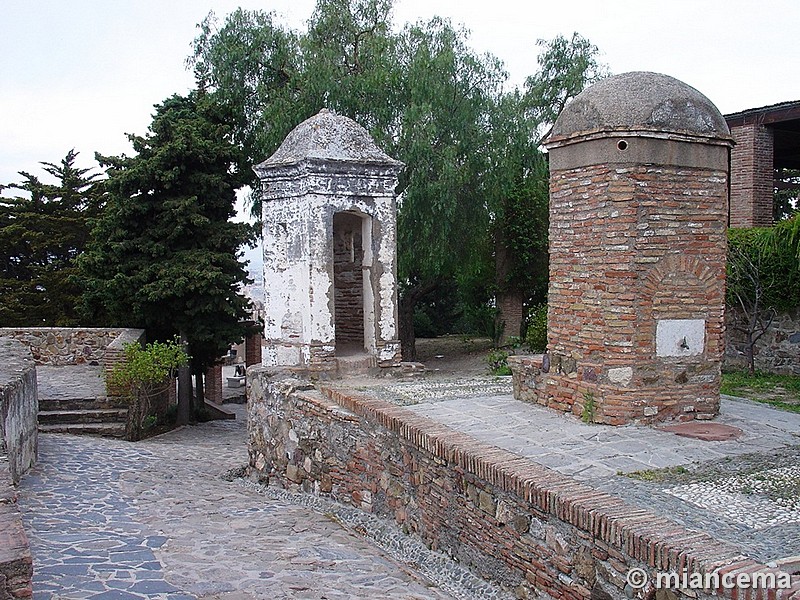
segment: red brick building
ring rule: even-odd
[[[773,199],[774,189],[785,184],[776,180],[776,173],[783,169],[800,169],[800,100],[752,109],[724,116],[736,144],[731,153],[731,178],[730,227],[769,226],[773,224]]]

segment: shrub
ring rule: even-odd
[[[158,393],[163,391],[165,383],[169,381],[177,368],[188,363],[190,357],[183,351],[178,340],[167,342],[152,342],[143,347],[137,343],[126,344],[124,348],[124,362],[116,365],[110,374],[107,383],[111,386],[128,391],[130,401],[126,435],[129,440],[135,441],[141,438],[142,432],[153,420],[150,415],[151,399]]]
[[[525,342],[531,352],[537,353],[541,353],[545,352],[547,344],[547,303],[542,303],[531,308],[528,314]]]
[[[512,373],[507,361],[509,354],[507,351],[495,348],[491,350],[487,356],[487,360],[490,369],[493,375],[509,375]]]

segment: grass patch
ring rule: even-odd
[[[684,466],[676,466],[659,469],[652,469],[637,471],[625,474],[621,474],[634,479],[649,482],[662,482],[668,480],[672,480],[681,476],[687,475],[691,472]]]
[[[746,371],[723,372],[721,386],[721,393],[728,395],[743,397],[767,404],[780,409],[800,414],[800,377],[788,375],[779,375],[757,372],[752,376]]]

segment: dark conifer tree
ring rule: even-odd
[[[177,335],[188,345],[193,373],[199,374],[247,333],[243,324],[249,315],[249,301],[242,295],[240,286],[248,281],[240,247],[252,237],[252,226],[232,221],[237,190],[242,181],[239,150],[230,140],[229,128],[218,107],[200,92],[184,97],[176,95],[158,105],[147,136],[130,136],[136,156],[98,156],[98,160],[107,170],[107,205],[81,264],[86,277],[85,304],[88,313],[113,325],[144,327],[151,339],[165,339]],[[179,422],[190,418],[191,386],[185,372],[179,379]]]

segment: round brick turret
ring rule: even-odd
[[[573,413],[587,420],[611,424],[711,418],[718,413],[720,368],[722,360],[729,154],[732,143],[725,120],[715,106],[697,90],[669,76],[639,71],[608,78],[583,91],[562,111],[546,144],[550,154],[550,268],[547,354],[540,358],[513,360],[515,396]]]

